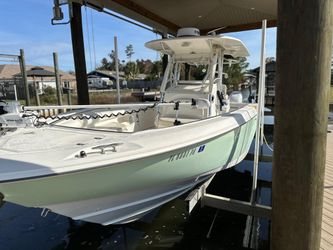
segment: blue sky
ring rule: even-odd
[[[12,0],[10,1],[0,1],[0,46],[0,54],[18,54],[21,47],[25,50],[27,64],[36,65],[53,65],[52,52],[58,52],[60,68],[64,70],[73,70],[74,68],[71,42],[70,29],[69,25],[63,25],[51,26],[53,0]],[[118,37],[119,56],[122,61],[126,59],[124,51],[128,44],[133,44],[135,53],[132,59],[148,59],[155,60],[159,57],[156,53],[144,47],[144,43],[150,40],[160,38],[156,34],[123,21],[103,13],[88,9],[82,8],[84,34],[87,66],[87,70],[93,68],[95,63],[92,45],[92,27],[94,31],[94,37],[97,66],[101,59],[106,56],[114,48],[113,39],[114,35]],[[257,67],[259,63],[261,32],[260,30],[250,31],[226,34],[241,39],[249,49],[251,55],[248,59],[251,68]],[[276,28],[270,28],[267,33],[267,57],[275,57],[276,37]],[[67,6],[62,6],[65,13],[65,20],[68,16],[66,10]],[[87,25],[86,21],[88,17],[88,26],[90,39],[88,39]],[[88,40],[90,42],[91,54],[89,52]],[[93,21],[93,26],[91,20],[91,16]]]

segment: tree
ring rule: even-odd
[[[267,57],[265,60],[266,65],[268,63],[275,62],[275,60],[276,62],[275,57]]]
[[[192,71],[191,74],[195,80],[203,80],[207,72],[207,65],[199,65],[196,67],[192,67]]]
[[[145,60],[143,59],[139,60],[140,59],[136,60],[137,68],[138,66],[139,73],[144,74],[150,74],[150,73],[152,70],[153,66],[153,62],[149,59]]]
[[[238,58],[239,61],[230,65],[225,65],[225,71],[228,75],[226,82],[229,86],[233,86],[234,91],[235,90],[239,90],[239,86],[244,80],[244,75],[249,64],[250,63],[246,62],[246,58]]]
[[[128,61],[130,62],[127,62],[124,68],[125,76],[126,79],[129,80],[133,80],[137,77],[139,73],[138,68],[136,63],[134,62]]]
[[[106,70],[111,66],[109,64],[111,63],[106,59],[108,58],[103,58],[101,61],[101,66],[96,69],[105,70]]]
[[[161,75],[163,70],[162,61],[160,60],[158,61],[154,61],[152,64],[152,66],[150,72],[149,72],[147,77],[146,80],[155,80],[159,79]]]
[[[101,61],[101,66],[97,68],[99,69],[102,70],[110,70],[115,71],[116,69],[115,65],[116,63],[116,59],[115,52],[113,49],[108,55],[110,59],[110,62],[107,58],[103,58]],[[123,68],[122,67],[121,63],[118,57],[118,61],[119,69]]]
[[[45,95],[55,95],[56,93],[56,92],[55,88],[50,87],[52,86],[48,86],[43,90]]]
[[[133,46],[132,44],[128,44],[130,45],[126,46],[125,52],[127,57],[129,60],[130,62],[131,60],[131,58],[134,53],[135,53],[134,50]]]
[[[110,68],[109,70],[115,71],[116,69],[116,54],[114,50],[112,50],[110,54],[109,55],[109,56],[111,60],[110,64]],[[118,57],[118,66],[120,70],[122,67],[121,63]]]

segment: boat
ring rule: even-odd
[[[81,109],[58,115],[50,122],[31,127],[19,128],[0,136],[0,199],[29,207],[42,208],[46,211],[51,211],[71,218],[105,225],[127,223],[141,218],[155,208],[187,192],[219,171],[232,167],[245,158],[255,133],[257,113],[255,104],[233,103],[229,101],[223,81],[223,66],[225,56],[237,58],[248,56],[248,51],[243,43],[238,39],[221,35],[183,35],[172,38],[155,40],[146,43],[146,47],[168,55],[169,60],[160,89],[161,101],[152,103],[120,104],[101,106],[80,106]],[[185,65],[195,66],[203,65],[204,78],[200,80],[182,79]],[[75,107],[60,106],[62,109]]]
[[[13,101],[7,102],[0,100],[0,130],[9,130],[17,128],[28,127],[29,127],[33,126],[34,118],[32,117],[24,117],[25,113],[22,109],[21,104],[17,101]]]

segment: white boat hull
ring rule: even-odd
[[[75,219],[98,223],[103,225],[123,223],[138,219],[154,208],[188,191],[198,184],[218,171],[235,165],[245,157],[249,149],[255,130],[256,118],[255,113],[248,115],[249,110],[245,109],[241,112],[227,117],[222,124],[229,124],[228,120],[235,121],[239,125],[229,130],[218,129],[220,133],[197,142],[192,134],[192,141],[189,145],[171,149],[164,147],[164,152],[156,153],[150,151],[148,155],[130,160],[117,162],[116,153],[93,155],[82,159],[78,158],[72,160],[82,162],[90,157],[99,166],[87,168],[83,165],[71,171],[61,171],[66,168],[62,165],[57,168],[30,162],[28,165],[24,166],[23,161],[19,161],[17,153],[13,155],[11,160],[8,154],[6,161],[3,153],[0,159],[7,166],[0,168],[1,172],[0,192],[4,194],[5,200],[26,206],[47,208],[55,212]],[[178,126],[185,128],[183,136],[180,140],[185,144],[186,132],[190,133],[192,125],[196,128],[201,124],[193,124]],[[95,160],[108,156],[110,164],[104,164]],[[67,169],[73,169],[69,163],[68,157],[58,161],[63,164],[68,164]],[[29,168],[35,174],[33,178],[24,175],[29,175]],[[9,176],[13,178],[24,177],[19,179],[3,180]],[[162,129],[173,134],[173,129]],[[201,129],[205,129],[205,122],[200,125]],[[155,140],[151,134],[151,143]],[[41,176],[36,175],[38,169]],[[220,118],[216,118],[217,125]],[[130,142],[130,137],[125,138]],[[140,152],[136,148],[134,152]],[[49,170],[48,174],[42,174]],[[160,140],[159,145],[164,143]],[[66,154],[72,155],[71,151]],[[21,153],[21,158],[25,155]]]

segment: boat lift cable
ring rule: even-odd
[[[162,36],[163,34],[161,32],[154,29],[138,23],[123,17],[119,15],[115,14],[110,11],[107,10],[103,8],[101,11],[102,12],[106,14],[110,15],[124,21],[137,26],[141,28],[145,29],[154,33],[159,34]]]
[[[85,5],[85,16],[87,35],[88,49],[89,57],[90,71],[92,71],[92,58],[91,51],[90,36],[89,24],[88,20],[88,16],[87,5]]]
[[[263,139],[268,149],[272,152],[274,152],[274,149],[271,147],[270,146],[268,143],[266,138],[264,134],[263,137]]]
[[[93,16],[92,9],[90,9],[90,16],[91,24],[92,40],[93,53],[94,57],[94,69],[96,69],[97,68],[96,53],[95,43],[94,28]]]

